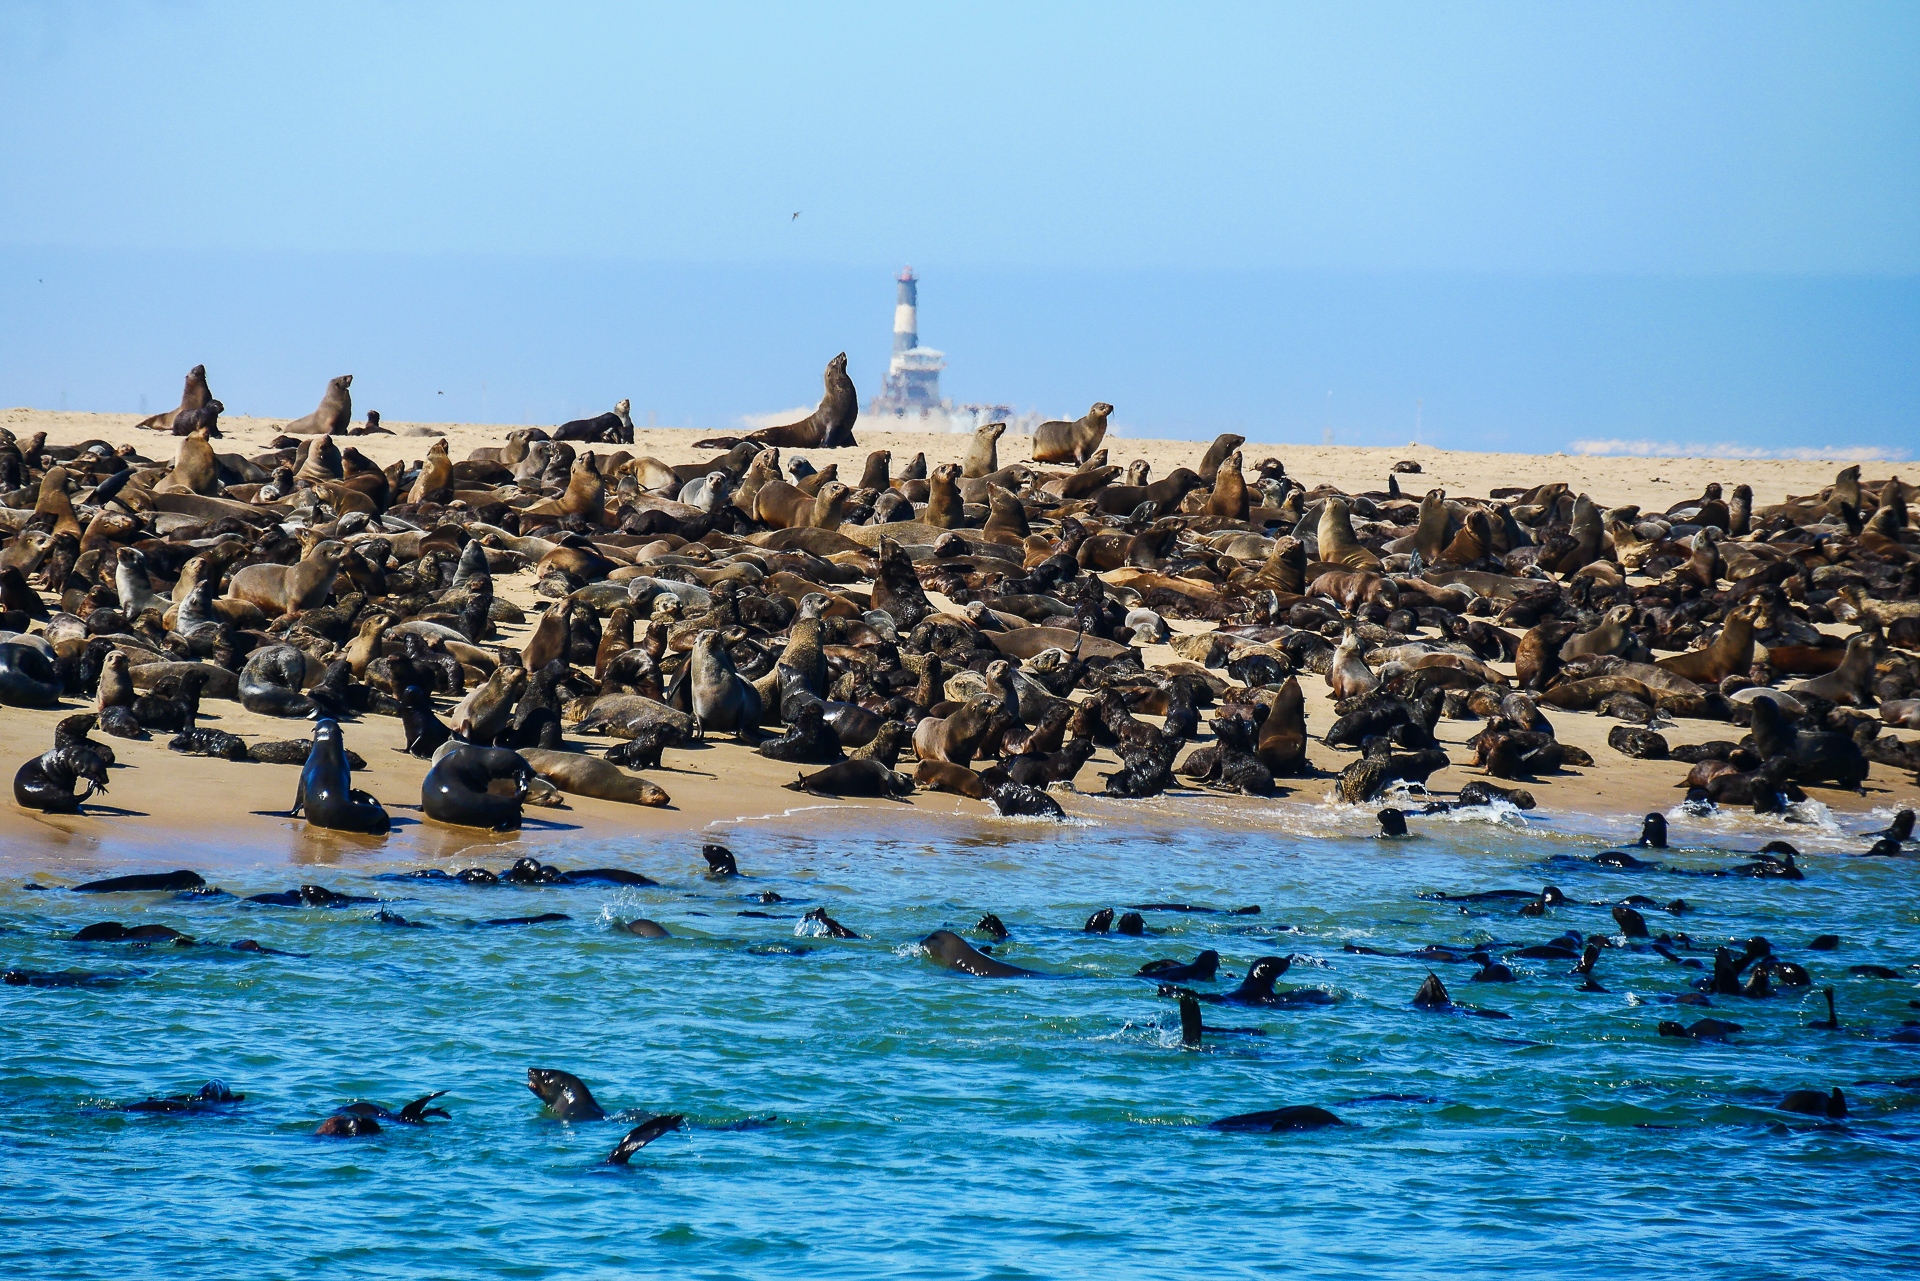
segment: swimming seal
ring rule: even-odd
[[[1053,976],[1007,964],[981,953],[952,931],[943,929],[935,931],[922,940],[921,947],[934,959],[954,970],[980,977],[1009,978],[1048,978]]]
[[[378,801],[366,792],[352,789],[340,726],[332,719],[321,719],[315,726],[310,753],[301,774],[291,812],[297,815],[303,808],[308,822],[316,827],[385,836],[391,829],[391,819]]]
[[[206,882],[198,873],[183,869],[172,872],[151,874],[132,874],[92,881],[73,887],[74,892],[91,893],[146,892],[161,891],[187,891],[205,888]]]
[[[673,1114],[655,1117],[630,1130],[607,1157],[605,1164],[626,1166],[636,1152],[664,1134],[684,1128],[684,1115]]]
[[[1035,429],[1033,459],[1038,462],[1072,463],[1077,466],[1085,464],[1098,449],[1108,429],[1108,421],[1114,406],[1105,402],[1095,402],[1085,416],[1073,422],[1058,420],[1045,422]]]
[[[1313,1105],[1294,1105],[1224,1118],[1209,1123],[1207,1128],[1215,1130],[1269,1132],[1309,1131],[1348,1124],[1331,1113]]]
[[[521,805],[536,774],[520,754],[506,749],[465,745],[447,752],[431,769],[422,783],[422,807],[429,817],[442,823],[501,831],[517,829],[521,823]],[[490,792],[489,784],[497,779],[512,782],[512,794],[500,795]]]
[[[414,1099],[396,1113],[381,1105],[364,1101],[351,1102],[335,1110],[334,1116],[353,1116],[372,1120],[424,1126],[430,1116],[451,1120],[451,1114],[443,1107],[427,1107],[432,1101],[445,1095],[448,1091],[442,1090]]]
[[[56,704],[63,692],[61,683],[46,654],[36,647],[14,642],[0,643],[0,704],[25,707],[42,707]]]
[[[14,795],[21,806],[49,813],[78,814],[81,805],[94,794],[107,790],[107,765],[97,754],[86,748],[71,746],[51,750],[24,763],[17,772],[14,781]]]
[[[577,1077],[562,1070],[530,1067],[526,1072],[528,1089],[539,1097],[553,1116],[562,1121],[597,1121],[606,1119],[607,1112],[594,1098],[589,1088]]]

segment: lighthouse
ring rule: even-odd
[[[944,367],[944,352],[920,346],[917,325],[917,279],[909,266],[899,274],[893,329],[893,347],[888,371],[881,390],[868,407],[868,414],[899,419],[944,416],[949,411],[939,389],[939,373]]]

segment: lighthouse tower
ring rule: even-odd
[[[893,330],[893,351],[882,389],[869,406],[868,413],[899,418],[926,418],[947,413],[947,407],[939,390],[939,373],[944,367],[944,352],[920,346],[917,329],[917,279],[909,266],[897,277],[898,287]]]

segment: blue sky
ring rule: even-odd
[[[1919,436],[1920,6],[1736,4],[697,6],[13,2],[0,15],[0,401],[105,409],[170,398],[186,365],[205,360],[235,411],[304,413],[329,374],[354,369],[357,393],[395,417],[557,417],[623,394],[701,427],[811,399],[824,357],[846,348],[865,388],[884,368],[891,274],[910,260],[923,275],[923,332],[949,353],[951,393],[1065,413],[1105,397],[1138,432],[1404,442],[1416,411],[1431,442],[1506,447],[1580,437],[1791,449],[1818,440],[1896,449]]]

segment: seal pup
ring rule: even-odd
[[[1106,402],[1094,402],[1086,415],[1072,422],[1057,420],[1042,423],[1035,429],[1033,459],[1037,462],[1070,463],[1076,466],[1084,465],[1097,451],[1108,429],[1108,421],[1115,408]]]
[[[598,1121],[606,1119],[607,1112],[595,1099],[587,1085],[576,1076],[562,1070],[546,1068],[527,1068],[526,1075],[528,1089],[537,1096],[556,1119],[563,1121]]]
[[[950,969],[980,977],[1007,978],[1050,978],[1055,976],[1010,965],[980,952],[950,930],[942,929],[933,932],[921,941],[922,948],[931,957]]]
[[[324,435],[345,434],[352,425],[352,412],[350,390],[354,375],[348,374],[330,379],[317,408],[309,414],[286,424],[282,429],[285,433],[295,435]]]

